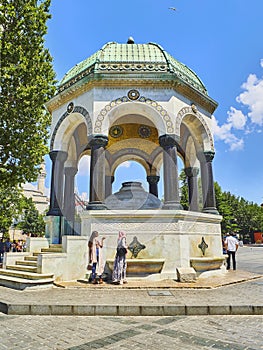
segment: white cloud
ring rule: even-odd
[[[130,161],[126,161],[122,163],[118,166],[121,167],[129,168],[131,166],[131,162]]]
[[[260,131],[254,126],[263,125],[263,76],[260,80],[255,74],[250,74],[248,77],[246,82],[241,85],[241,87],[244,91],[237,96],[236,101],[247,108],[249,112],[245,115],[242,111],[231,106],[227,113],[228,115],[227,122],[219,126],[217,121],[213,115],[212,120],[212,126],[214,133],[215,139],[221,140],[226,144],[228,144],[231,151],[244,149],[244,140],[238,137],[234,134],[235,130],[243,130],[245,135]],[[263,69],[263,58],[259,61],[261,66]]]
[[[255,74],[250,74],[248,77],[246,82],[241,86],[245,91],[240,94],[237,98],[237,102],[241,103],[247,107],[249,111],[248,116],[251,120],[252,123],[259,125],[263,125],[263,78],[259,79],[257,77]],[[263,58],[261,61],[261,65],[263,68]]]
[[[233,107],[230,107],[230,111],[227,112],[228,116],[227,122],[234,128],[237,129],[244,129],[244,128],[246,124],[247,118],[242,112],[243,111],[238,110]]]
[[[226,144],[228,145],[230,150],[233,151],[239,150],[243,149],[244,145],[244,142],[242,138],[240,139],[235,136],[231,131],[233,127],[231,120],[227,123],[226,123],[221,126],[218,125],[218,122],[214,116],[212,116],[212,127],[215,139],[220,140],[221,140]]]
[[[81,159],[78,165],[78,175],[82,176],[89,175],[90,169],[90,157],[86,155],[84,155]]]

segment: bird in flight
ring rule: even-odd
[[[170,10],[176,11],[178,10],[174,7],[169,7]]]

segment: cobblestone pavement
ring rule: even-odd
[[[16,316],[0,315],[0,349],[17,350],[57,350],[61,349],[66,350],[112,349],[116,350],[121,349],[164,350],[198,350],[202,349],[233,350],[256,350],[263,349],[262,326],[263,318],[256,316],[186,316],[164,317],[103,317],[39,316]]]
[[[254,247],[251,245],[247,245],[249,246],[240,247],[237,252],[236,259],[237,257],[237,269],[243,270],[255,273],[262,274],[263,274],[263,247]]]
[[[263,316],[241,315],[173,316],[77,316],[53,316],[8,315],[0,313],[0,350],[57,350],[122,349],[163,350],[204,350],[208,349],[227,350],[256,350],[263,349],[263,338],[262,334]],[[209,304],[214,305],[262,305],[262,298],[263,278],[240,283],[234,284],[210,290],[206,289],[177,289],[169,288],[170,296],[152,296],[147,289],[103,289],[98,290],[81,288],[77,289],[66,289],[56,288],[51,291],[17,291],[6,288],[0,286],[0,300],[21,304],[28,302],[35,305],[39,305],[47,303],[55,305],[63,304],[67,305],[96,303],[97,305],[117,303],[121,305],[128,303],[135,306],[139,303],[145,305],[158,305],[174,303],[179,304],[187,304],[192,306]],[[238,268],[245,270],[262,274],[263,270],[262,261],[263,247],[256,250],[244,247],[238,251]],[[230,270],[229,274],[236,273]]]

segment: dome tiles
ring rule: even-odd
[[[125,44],[121,44],[114,42],[110,42],[106,44],[99,50],[92,55],[69,70],[59,83],[58,92],[62,92],[73,85],[84,80],[86,82],[94,80],[120,80],[124,79],[157,80],[168,80],[170,81],[177,80],[196,90],[203,95],[207,95],[207,90],[199,77],[188,67],[174,58],[159,45],[154,43],[142,44],[136,44],[130,40]]]

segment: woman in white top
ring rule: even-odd
[[[99,278],[98,284],[102,284],[103,283],[102,276],[104,270],[104,266],[105,264],[103,260],[102,253],[103,243],[105,239],[103,236],[101,240],[98,238],[99,235],[97,231],[93,231],[89,241],[90,262],[92,263],[92,272],[91,276],[93,284],[97,284],[96,275],[97,274]]]

